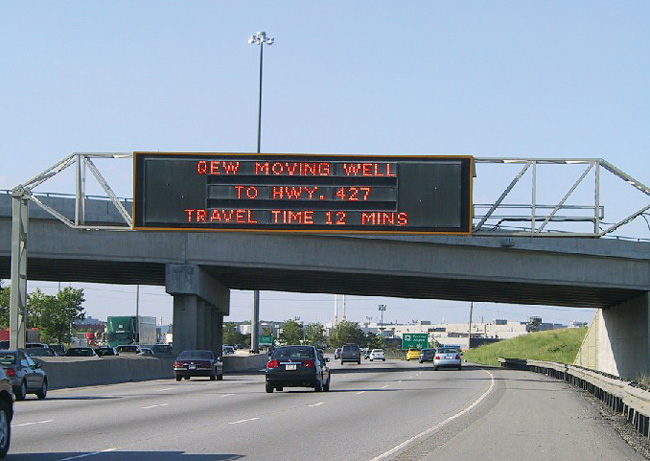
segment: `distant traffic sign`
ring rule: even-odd
[[[428,333],[407,333],[403,334],[402,341],[402,349],[405,350],[411,348],[417,348],[422,349],[428,347]]]
[[[260,335],[259,338],[259,345],[262,346],[269,346],[273,344],[273,336],[269,335],[268,336]]]

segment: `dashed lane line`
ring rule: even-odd
[[[43,421],[33,422],[29,422],[20,424],[16,424],[12,426],[15,428],[16,427],[25,427],[33,425],[44,424],[54,422],[54,420],[45,420]]]
[[[247,422],[255,421],[261,419],[257,417],[254,418],[246,419],[227,423],[230,425],[241,424]]]

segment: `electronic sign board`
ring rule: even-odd
[[[379,233],[443,233],[466,234],[471,232],[471,206],[472,156],[371,156],[351,155],[134,152],[134,229],[193,230],[230,230]]]

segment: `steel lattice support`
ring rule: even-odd
[[[24,348],[26,341],[27,295],[27,244],[28,212],[28,198],[21,189],[13,191],[12,208],[12,234],[11,257],[10,326],[10,349]]]

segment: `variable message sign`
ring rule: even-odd
[[[404,333],[402,339],[402,349],[417,348],[422,349],[427,348],[428,344],[428,333]]]
[[[167,229],[244,230],[288,231],[415,233],[469,233],[471,229],[471,195],[472,157],[306,155],[290,154],[179,153],[158,153],[136,152],[134,156],[134,229]]]

